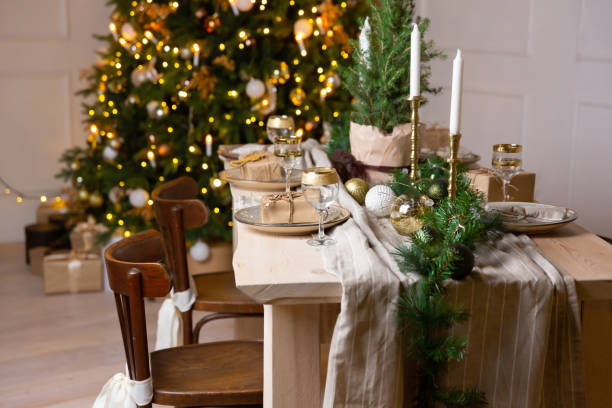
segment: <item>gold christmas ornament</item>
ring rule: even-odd
[[[306,94],[305,92],[302,88],[298,87],[292,90],[289,95],[292,103],[296,106],[301,106],[305,100],[306,98]]]
[[[78,199],[83,202],[85,202],[89,200],[89,192],[85,189],[84,188],[78,190]]]
[[[409,235],[420,229],[424,225],[419,218],[425,210],[433,205],[433,201],[426,196],[410,198],[404,195],[401,195],[395,200],[391,209],[390,217],[391,223],[398,233],[402,235]]]
[[[358,178],[352,178],[345,182],[345,186],[348,192],[360,205],[364,205],[366,195],[369,189],[369,186],[365,180]]]
[[[202,99],[206,99],[208,95],[213,93],[215,88],[216,82],[216,78],[208,66],[205,65],[201,67],[199,71],[194,74],[193,78],[190,83],[189,89],[197,89]]]
[[[98,207],[102,205],[103,201],[103,198],[100,193],[96,191],[97,192],[93,192],[89,197],[89,204],[94,207]]]

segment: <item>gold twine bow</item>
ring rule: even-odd
[[[249,162],[252,162],[260,160],[264,158],[265,157],[265,153],[261,152],[254,152],[248,154],[241,158],[242,159],[230,161],[230,165],[233,167],[242,167]]]
[[[289,224],[293,223],[294,207],[294,200],[300,197],[304,194],[300,192],[285,192],[283,193],[279,193],[266,197],[267,201],[265,205],[268,206],[274,202],[284,201],[289,203]]]

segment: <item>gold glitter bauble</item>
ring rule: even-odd
[[[404,195],[400,195],[395,201],[392,207],[390,217],[391,223],[398,233],[402,235],[409,235],[415,232],[421,228],[423,224],[419,217],[425,210],[433,205],[433,201],[426,196],[422,196],[414,198],[409,198]]]
[[[289,95],[292,103],[296,106],[301,106],[305,100],[306,96],[305,92],[302,88],[298,87],[292,90]]]
[[[366,195],[369,189],[367,182],[362,179],[358,178],[352,178],[345,182],[345,186],[350,195],[361,205],[364,205]]]
[[[96,191],[97,192],[93,192],[89,197],[89,204],[94,207],[98,207],[102,205],[103,201],[103,199],[100,193]]]
[[[89,200],[89,192],[85,189],[82,189],[78,190],[78,197],[80,201],[85,202]]]

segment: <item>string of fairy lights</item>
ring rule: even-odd
[[[39,201],[43,203],[47,202],[53,198],[57,202],[63,201],[60,194],[51,194],[47,193],[43,194],[33,194],[25,193],[21,190],[15,188],[11,185],[2,177],[0,177],[0,184],[2,187],[5,196],[14,196],[17,203],[22,203],[25,201]]]

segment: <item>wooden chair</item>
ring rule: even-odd
[[[164,349],[152,352],[149,359],[144,303],[143,298],[164,297],[171,289],[171,282],[165,265],[160,263],[163,253],[162,239],[158,231],[146,231],[122,240],[109,247],[104,253],[110,286],[114,293],[119,318],[130,379],[142,382],[151,376],[154,392],[152,403],[175,406],[243,406],[261,406],[263,397],[263,349],[261,341],[226,341]]]
[[[157,222],[164,238],[164,246],[169,266],[173,275],[175,291],[182,291],[189,288],[189,277],[185,239],[185,228],[198,227],[205,224],[208,218],[209,211],[203,202],[196,198],[199,190],[196,181],[185,176],[159,185],[152,193]],[[183,323],[183,336],[185,344],[197,343],[202,326],[210,321],[218,319],[263,316],[263,306],[255,302],[236,288],[233,271],[222,271],[214,273],[195,275],[194,279],[198,294],[192,310],[215,312],[200,319],[192,330],[192,311],[182,313]]]

